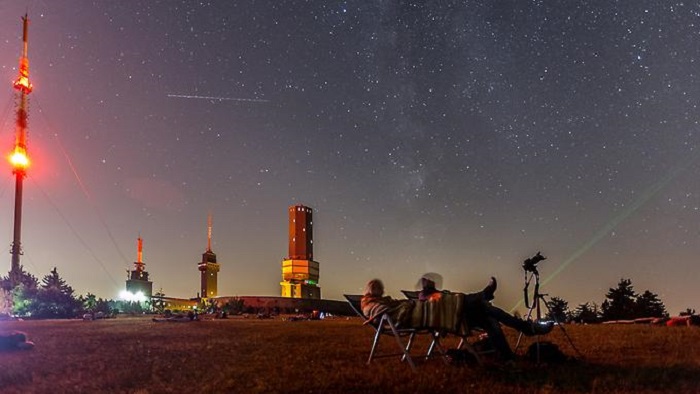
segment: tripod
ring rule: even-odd
[[[525,271],[524,303],[528,311],[526,318],[529,322],[532,318],[533,310],[536,314],[535,325],[542,320],[541,309],[541,304],[545,307],[554,321],[554,324],[560,328],[563,334],[571,346],[579,357],[583,358],[582,354],[576,347],[563,325],[558,321],[557,316],[551,313],[551,309],[546,298],[549,294],[544,294],[539,292],[540,286],[539,273],[535,265],[525,267]],[[535,283],[531,305],[528,301],[528,288],[534,277]],[[536,360],[538,365],[540,362],[540,335],[535,335],[537,354]],[[524,333],[520,332],[515,348],[516,354],[520,344]]]

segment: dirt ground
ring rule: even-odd
[[[426,360],[419,355],[427,349],[428,337],[420,337],[412,351],[418,369],[414,372],[396,356],[378,359],[365,366],[374,331],[354,318],[340,318],[317,321],[284,321],[280,318],[263,320],[235,318],[184,323],[157,323],[145,317],[92,321],[69,320],[53,321],[0,321],[0,331],[23,330],[36,345],[33,350],[0,352],[0,393],[176,393],[193,392],[216,393],[413,393],[426,392],[449,393],[589,392],[612,393],[665,392],[700,393],[700,327],[661,327],[641,325],[602,326],[564,326],[583,357],[557,364],[536,365],[523,357],[514,365],[504,367],[486,360],[485,365],[448,365],[439,356]],[[556,327],[545,339],[557,344],[568,357],[577,355],[562,331]],[[398,347],[391,337],[383,337],[379,352],[394,352]],[[508,331],[509,340],[515,344],[516,333]],[[529,341],[517,351],[522,354]],[[445,346],[455,345],[447,338]]]

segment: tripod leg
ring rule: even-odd
[[[533,311],[536,307],[537,301],[538,300],[534,299],[533,302],[528,309],[528,313],[526,315],[525,320],[530,320],[532,315]],[[518,341],[517,339],[516,345],[514,349],[514,353],[517,353],[518,350],[522,340],[523,334],[521,331],[518,336]]]
[[[544,295],[540,295],[549,315],[552,317],[555,323],[560,329],[570,345],[574,350],[580,359],[584,359],[582,354],[575,345],[573,341],[564,327],[554,314],[551,313],[551,309],[548,304],[544,297]]]

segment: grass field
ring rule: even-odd
[[[265,393],[367,393],[396,392],[404,393],[503,392],[597,392],[601,393],[674,392],[700,393],[700,327],[662,327],[635,325],[611,326],[567,326],[567,331],[585,359],[560,365],[537,366],[522,360],[513,368],[445,365],[438,357],[427,360],[416,357],[417,371],[413,372],[396,357],[377,359],[369,366],[365,366],[373,331],[354,318],[313,321],[254,320],[237,318],[186,323],[156,323],[144,318],[119,318],[102,321],[22,321],[0,322],[0,331],[19,330],[26,332],[36,346],[33,350],[0,353],[0,393],[119,392],[132,393],[199,392]],[[567,355],[575,355],[560,331],[556,328],[546,339],[558,344]],[[396,344],[385,336],[381,350],[395,351]],[[428,342],[424,339],[416,344],[413,354],[425,351]],[[515,343],[515,332],[508,331],[509,338]]]

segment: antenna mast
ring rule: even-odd
[[[145,262],[144,264],[142,259],[143,251],[143,241],[141,237],[139,236],[137,240],[137,260],[138,261],[134,262],[135,267],[135,271],[140,273],[144,271]]]
[[[207,243],[207,252],[211,252],[212,251],[211,247],[212,233],[212,216],[211,211],[208,215],[208,224]]]
[[[27,153],[27,97],[33,87],[29,80],[28,41],[28,13],[22,17],[23,25],[23,47],[19,65],[19,75],[12,85],[18,92],[19,101],[16,118],[15,146],[9,158],[16,179],[15,195],[13,241],[11,246],[12,262],[11,260],[10,280],[13,287],[19,284],[22,268],[20,264],[20,255],[23,254],[21,246],[22,197],[23,193],[23,181],[30,163]]]

